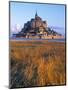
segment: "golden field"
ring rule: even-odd
[[[65,60],[65,43],[63,42],[51,42],[44,40],[42,41],[10,41],[10,86],[11,88],[22,87],[27,87],[38,86],[42,86],[59,85],[65,85],[66,81],[65,80],[66,75],[65,72],[65,66],[66,68],[65,63],[66,65]]]

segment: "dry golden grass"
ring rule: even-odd
[[[58,42],[39,41],[18,41],[20,42],[16,41],[10,41],[10,72],[11,76],[10,77],[11,83],[10,83],[12,88],[17,87],[25,87],[40,86],[55,85],[65,85],[65,44],[61,42],[60,43]]]

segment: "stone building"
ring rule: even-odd
[[[46,29],[47,31],[47,21],[43,21],[42,18],[39,17],[36,11],[35,18],[33,18],[29,21],[27,21],[24,25],[24,26],[21,31],[22,32],[19,32],[16,36],[24,37],[35,36],[37,35],[38,36],[42,34],[46,34],[45,33],[47,34]]]

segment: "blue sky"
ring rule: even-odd
[[[19,25],[23,27],[24,23],[25,23],[30,20],[30,19],[35,17],[35,14],[37,10],[38,16],[39,16],[43,19],[41,20],[46,20],[48,24],[48,26],[53,26],[57,27],[64,28],[64,29],[57,30],[59,29],[55,30],[62,34],[66,33],[65,32],[65,7],[64,5],[60,5],[48,4],[43,4],[29,3],[22,3],[16,2],[18,3],[14,2],[11,2],[10,5],[10,22],[11,20],[10,25],[12,29],[12,26],[14,26],[18,24]]]

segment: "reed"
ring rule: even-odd
[[[16,87],[25,87],[40,86],[56,85],[65,85],[65,44],[62,42],[56,42],[40,41],[18,41],[20,42],[16,41],[10,41],[10,66],[11,66],[10,70],[11,78],[10,77],[11,84],[11,88]]]

